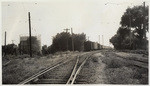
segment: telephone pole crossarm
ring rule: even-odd
[[[69,30],[71,30],[67,28],[63,30],[67,31],[65,32],[68,33]]]

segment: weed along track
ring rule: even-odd
[[[63,62],[57,64],[51,67],[49,67],[32,76],[25,80],[19,83],[20,84],[74,84],[74,83],[76,80],[76,78],[82,68],[86,62],[87,59],[92,55],[93,55],[93,53],[89,53],[87,54],[79,55],[74,58],[70,60],[67,60]]]

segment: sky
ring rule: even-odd
[[[1,5],[2,31],[2,45],[4,45],[4,36],[5,30],[7,33],[7,39],[6,43],[8,44],[12,43],[12,39],[13,41],[17,46],[20,41],[20,36],[28,36],[29,34],[28,11],[29,12],[30,12],[31,17],[31,21],[32,35],[41,35],[41,45],[48,45],[48,46],[52,44],[52,36],[54,36],[58,33],[62,32],[63,30],[67,28],[69,29],[73,28],[73,32],[77,34],[80,33],[85,33],[88,38],[89,36],[89,40],[96,42],[99,42],[99,34],[100,36],[100,42],[102,45],[102,34],[104,41],[104,45],[108,46],[112,46],[109,41],[110,38],[116,34],[116,32],[120,25],[121,16],[123,15],[125,11],[128,7],[132,7],[138,5],[143,5],[144,1],[148,4],[148,0],[96,0],[30,0],[22,1],[8,0],[6,1],[2,1]]]

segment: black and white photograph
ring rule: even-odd
[[[1,3],[1,71],[1,84],[4,85],[149,85],[149,0],[2,0]]]

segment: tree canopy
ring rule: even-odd
[[[38,39],[37,41],[37,37],[32,36],[31,39],[31,43],[32,47],[31,45],[32,53],[36,54],[40,52],[40,45]],[[30,44],[29,37],[27,40],[27,44],[29,45]],[[29,51],[29,48],[30,47],[27,47],[28,49],[25,50]]]
[[[48,47],[48,51],[49,53],[53,53],[59,51],[68,51],[66,50],[72,51],[72,36],[73,38],[74,46],[73,44],[74,48],[74,50],[82,51],[84,47],[84,41],[86,40],[85,36],[86,37],[84,33],[80,34],[71,34],[66,32],[62,32],[60,33],[59,33],[55,36],[53,37],[53,41],[51,46]]]
[[[120,24],[123,26],[127,27],[131,27],[135,29],[133,30],[137,30],[136,31],[139,36],[140,38],[141,36],[141,40],[143,37],[146,37],[146,32],[147,32],[149,28],[148,27],[148,18],[149,20],[148,16],[149,18],[148,13],[148,5],[147,7],[141,6],[135,6],[132,8],[127,8],[127,9],[123,16],[122,16]]]
[[[148,6],[145,7],[141,5],[142,6],[135,6],[132,8],[127,8],[126,11],[121,18],[120,25],[121,23],[121,28],[120,26],[117,32],[110,40],[110,41],[114,46],[114,48],[119,49],[147,49],[148,44],[148,40],[147,39],[146,34],[149,30],[148,25],[149,23],[148,18],[149,20],[148,10]]]

